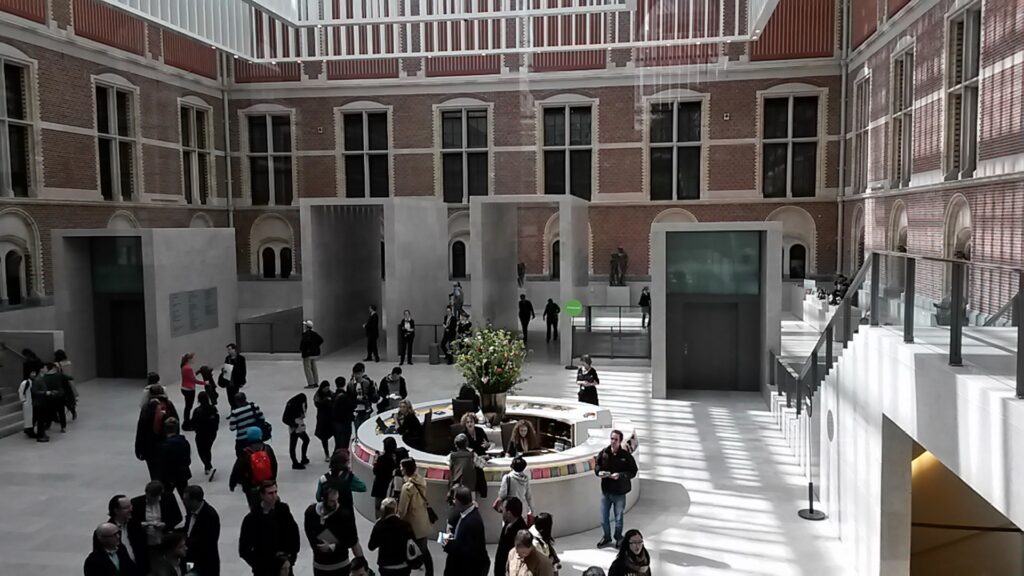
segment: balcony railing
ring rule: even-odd
[[[1019,353],[1024,337],[1024,269],[958,259],[913,255],[896,252],[872,252],[851,282],[850,287],[806,359],[795,365],[772,353],[771,382],[777,386],[778,393],[786,397],[787,405],[802,413],[853,335],[861,319],[852,318],[853,303],[861,292],[858,303],[868,309],[867,323],[872,326],[888,326],[902,333],[904,343],[931,342],[948,347],[948,363],[952,366],[963,366],[965,335],[985,348],[1002,353],[979,355],[970,359],[982,370],[999,375],[1014,373],[1016,397],[1024,400],[1024,355]],[[1012,367],[1007,365],[1006,359],[1012,359]]]

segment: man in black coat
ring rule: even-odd
[[[279,576],[282,558],[294,566],[300,547],[299,529],[287,504],[280,501],[278,497],[278,488],[275,481],[265,481],[259,489],[260,505],[249,512],[243,520],[239,540],[239,556],[251,567],[253,576]]]
[[[376,362],[380,361],[377,347],[377,343],[379,336],[379,318],[376,305],[369,305],[369,316],[367,320],[363,325],[367,339],[367,355],[364,361],[368,361],[372,360]]]
[[[111,523],[103,523],[94,531],[94,549],[85,560],[83,570],[85,576],[143,576],[143,572],[135,565],[121,541],[122,530],[116,525]]]
[[[469,488],[459,485],[455,488],[453,513],[449,521],[449,530],[445,537],[443,547],[448,556],[443,576],[485,576],[490,566],[490,560],[486,547],[485,527],[478,509],[473,499],[473,495]]]
[[[531,302],[527,299],[525,294],[521,294],[518,306],[518,314],[521,325],[522,332],[524,343],[528,343],[528,326],[531,319],[535,318],[535,312]]]
[[[187,553],[186,560],[194,564],[194,572],[199,576],[220,576],[220,562],[218,545],[220,533],[220,518],[215,509],[205,500],[204,491],[200,486],[191,485],[186,488],[183,501],[187,514],[184,528],[187,539]]]
[[[180,426],[177,418],[168,418],[163,425],[166,438],[158,447],[159,477],[168,493],[173,490],[183,497],[191,475],[190,467],[191,463],[191,448],[186,437],[180,434]]]
[[[552,334],[553,332],[555,342],[558,340],[558,316],[560,312],[560,308],[553,300],[549,298],[546,305],[543,313],[543,317],[546,323],[546,342],[550,342],[552,338]]]
[[[131,518],[129,522],[129,536],[138,539],[131,543],[136,556],[137,565],[145,574],[149,570],[151,558],[155,558],[159,551],[164,534],[177,527],[182,522],[182,515],[173,494],[166,494],[162,482],[152,481],[146,485],[145,494],[131,499]]]
[[[494,562],[494,576],[505,576],[509,552],[515,548],[515,539],[518,532],[527,529],[526,523],[522,516],[523,507],[522,502],[518,497],[511,497],[504,502],[503,519],[503,524]]]
[[[235,408],[235,395],[246,383],[247,374],[246,361],[244,357],[239,352],[235,343],[230,343],[226,346],[227,352],[224,362],[225,366],[230,366],[230,374],[223,368],[221,373],[219,385],[226,388],[229,404],[231,408]]]
[[[310,319],[303,322],[302,334],[300,340],[300,354],[302,359],[304,371],[307,383],[306,388],[314,389],[318,387],[319,381],[319,377],[317,365],[317,360],[321,353],[321,347],[323,343],[323,339],[313,328],[313,323]]]
[[[615,522],[614,537],[615,548],[619,550],[623,534],[624,512],[626,496],[631,490],[631,481],[638,473],[637,464],[627,448],[622,444],[624,439],[622,431],[612,430],[610,434],[610,445],[600,452],[595,463],[595,473],[601,480],[602,497],[601,502],[601,515],[603,535],[597,546],[601,549],[611,543],[611,521]]]

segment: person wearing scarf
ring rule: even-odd
[[[643,537],[639,530],[631,529],[626,532],[623,539],[617,556],[609,569],[608,576],[651,576],[650,557],[644,546]]]

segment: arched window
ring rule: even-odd
[[[6,255],[3,263],[6,282],[7,303],[11,305],[15,305],[23,303],[25,298],[24,281],[25,278],[23,265],[25,260],[20,253],[14,250],[10,250]]]
[[[789,277],[792,279],[804,279],[806,276],[806,266],[807,248],[802,244],[795,244],[790,247],[789,270]]]
[[[261,274],[263,278],[276,278],[276,252],[272,247],[268,246],[268,247],[263,248],[261,255]]]
[[[552,280],[556,280],[560,278],[560,240],[556,240],[552,243],[550,252],[551,256],[550,268],[550,277]]]
[[[456,240],[451,245],[450,266],[452,279],[463,279],[467,277],[466,270],[466,244],[461,240]]]
[[[290,277],[292,270],[292,251],[290,247],[285,247],[280,250],[280,277],[286,279]]]

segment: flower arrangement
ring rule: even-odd
[[[509,331],[491,328],[484,328],[463,339],[457,346],[455,361],[456,366],[467,382],[481,394],[498,394],[512,392],[517,384],[522,382],[522,366],[526,356],[526,349],[523,341]]]

